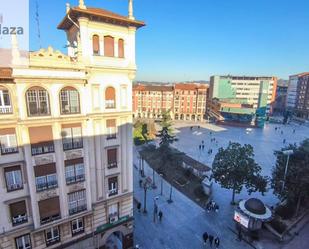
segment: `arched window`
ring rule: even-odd
[[[99,36],[97,35],[93,35],[92,39],[93,45],[93,55],[99,55],[100,53],[100,45]]]
[[[105,92],[105,108],[107,109],[111,109],[116,108],[116,98],[115,89],[112,87],[108,87]]]
[[[26,91],[26,99],[28,112],[28,116],[41,116],[48,115],[50,114],[49,99],[48,93],[44,88],[40,87],[33,87]]]
[[[110,36],[105,36],[104,39],[104,55],[110,57],[114,57],[114,38]]]
[[[12,109],[10,97],[9,92],[5,87],[0,86],[0,114],[7,114],[12,113]]]
[[[119,39],[118,42],[118,57],[120,58],[124,58],[124,41],[123,39]]]
[[[62,89],[60,93],[60,102],[61,114],[71,114],[80,113],[79,92],[75,88],[71,87],[66,87]]]

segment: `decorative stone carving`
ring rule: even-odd
[[[34,59],[39,58],[43,59],[56,60],[64,60],[69,62],[71,60],[69,56],[65,55],[58,50],[54,50],[50,45],[47,49],[40,49],[39,51],[31,52],[30,55],[30,59]]]
[[[78,182],[80,183],[76,183],[69,186],[69,192],[75,192],[81,190],[85,188],[84,183],[85,182]]]
[[[79,158],[83,157],[83,150],[81,149],[77,150],[73,150],[67,151],[65,153],[65,160],[76,159],[74,158]]]
[[[47,190],[39,193],[39,200],[43,200],[51,198],[57,196],[57,192],[56,189],[51,189],[53,190]]]
[[[52,155],[44,155],[42,156],[35,156],[34,159],[34,163],[37,167],[37,165],[42,165],[52,163],[54,162],[54,156]]]

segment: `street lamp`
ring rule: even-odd
[[[282,188],[281,192],[285,191],[284,190],[286,179],[287,171],[288,169],[288,165],[290,156],[291,155],[295,152],[292,150],[286,150],[281,152],[285,155],[287,155],[287,159],[285,168],[284,177],[283,181]]]
[[[156,203],[156,201],[160,198],[158,196],[154,197],[154,205],[153,220],[154,224],[156,221],[156,216],[158,212],[158,207]]]
[[[173,202],[172,197],[172,185],[170,185],[170,193],[169,198],[167,202],[170,204]]]
[[[153,189],[156,189],[157,187],[155,183],[155,171],[153,168],[153,173],[152,186]]]
[[[163,193],[163,174],[160,174],[161,180],[161,189],[160,194],[162,197]]]

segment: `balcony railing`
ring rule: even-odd
[[[107,168],[109,169],[118,167],[117,166],[117,162],[111,162],[109,164],[108,162]]]
[[[28,221],[27,215],[26,214],[22,214],[14,217],[12,217],[12,222],[13,226],[25,223]]]
[[[10,106],[0,106],[0,114],[11,114],[12,112],[12,107]]]
[[[115,100],[106,100],[105,103],[105,108],[108,109],[112,109],[116,108]]]
[[[50,144],[46,145],[33,145],[31,146],[31,150],[32,156],[43,154],[49,153],[53,153],[54,151],[54,144]]]
[[[57,188],[58,187],[58,183],[56,179],[55,181],[51,181],[43,183],[37,184],[36,183],[36,187],[37,191],[41,191],[49,189]]]
[[[53,221],[56,220],[60,219],[61,217],[60,213],[58,214],[57,214],[47,217],[41,218],[41,223],[42,225]]]
[[[46,245],[49,246],[53,245],[59,242],[60,242],[60,235],[57,236],[49,239],[46,239]]]
[[[107,140],[116,139],[117,135],[116,137],[116,133],[110,133],[112,134],[107,134]]]
[[[69,214],[71,215],[87,210],[87,205],[85,202],[84,204],[80,204],[74,207],[69,207]]]
[[[75,141],[67,143],[63,143],[63,150],[66,150],[64,151],[69,150],[83,148],[83,141],[81,140],[77,141]]]
[[[82,175],[78,175],[74,176],[66,177],[66,182],[67,184],[71,184],[73,183],[85,181],[85,176],[83,173]]]
[[[110,196],[108,197],[113,196],[118,194],[118,189],[112,189],[108,191],[108,196]]]
[[[23,187],[23,183],[21,182],[22,183],[17,183],[8,185],[7,188],[8,191],[12,191],[20,189],[24,188]]]
[[[18,147],[11,147],[7,148],[1,147],[1,154],[3,155],[17,153],[18,151]]]

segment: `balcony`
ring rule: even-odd
[[[87,210],[87,205],[85,202],[84,204],[80,204],[74,207],[69,207],[69,214],[71,215]]]
[[[66,183],[69,184],[73,184],[78,182],[82,182],[85,181],[85,175],[83,174],[74,176],[66,177]]]
[[[23,183],[21,182],[19,183],[11,184],[7,186],[7,190],[8,192],[18,190],[23,189]]]
[[[59,242],[60,242],[60,236],[58,236],[50,239],[46,239],[46,246],[50,246],[55,244]]]
[[[52,143],[53,144],[37,145],[31,145],[31,150],[32,156],[43,154],[52,153],[54,152],[54,144]]]
[[[117,137],[116,133],[111,133],[110,135],[109,133],[106,137],[107,140],[110,140],[118,138]]]
[[[61,218],[60,212],[59,214],[57,214],[47,217],[41,218],[41,225],[57,220]]]
[[[12,222],[13,226],[19,225],[27,222],[28,220],[27,216],[26,214],[22,214],[14,217],[12,217]]]
[[[67,143],[63,143],[63,149],[64,151],[76,149],[83,148],[83,141],[81,140],[79,141],[75,141]]]
[[[107,167],[108,169],[117,168],[117,164],[118,166],[117,162],[112,162],[108,163]]]
[[[108,109],[115,109],[116,107],[116,105],[115,100],[106,100],[105,103],[105,108]]]
[[[108,197],[114,196],[118,194],[118,189],[112,189],[108,191]]]
[[[55,181],[51,181],[43,183],[36,184],[36,186],[37,192],[38,192],[50,189],[56,188],[58,187],[58,183],[57,180],[53,180]]]
[[[18,147],[9,147],[7,148],[1,147],[1,155],[5,155],[9,154],[18,153]]]
[[[0,114],[12,114],[12,107],[10,106],[0,106]]]

